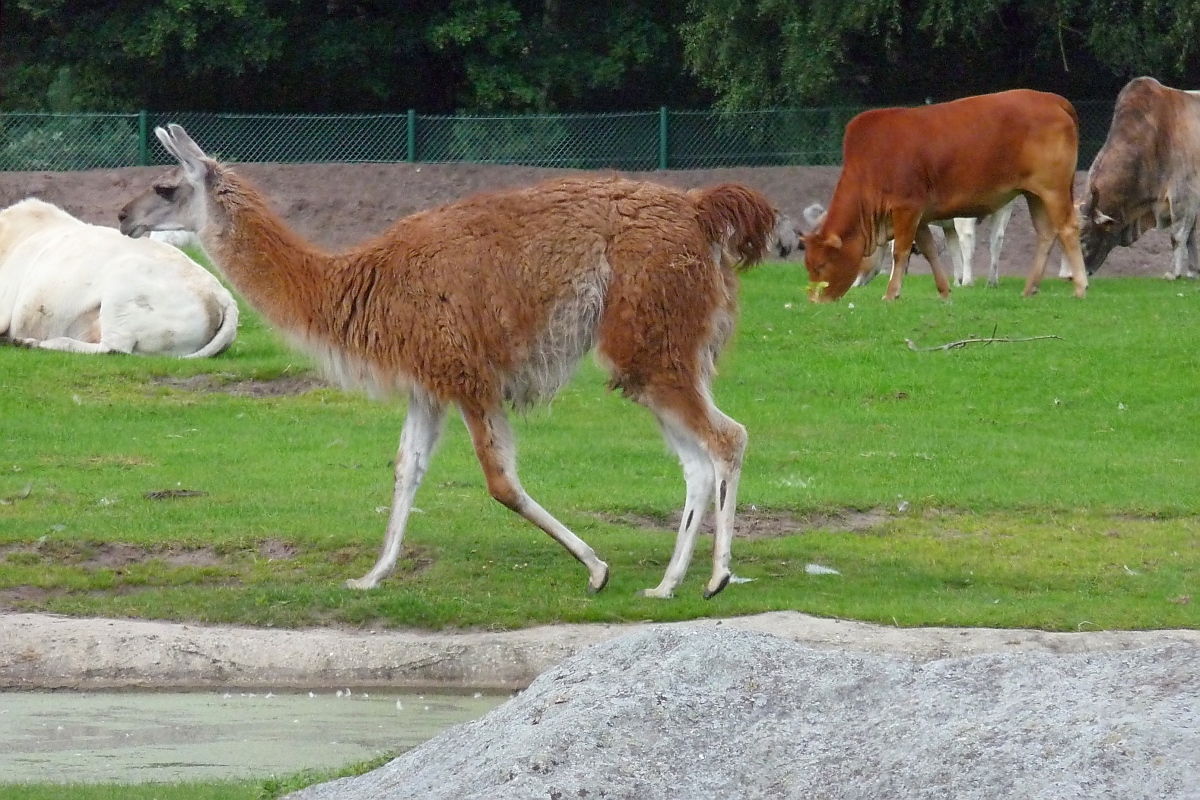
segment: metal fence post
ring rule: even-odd
[[[138,116],[139,133],[138,162],[140,166],[148,166],[148,113],[145,109],[141,109]]]
[[[409,109],[407,113],[407,162],[412,163],[416,162],[416,116],[415,109]]]
[[[661,105],[659,117],[659,161],[658,168],[665,171],[668,167],[668,108]]]

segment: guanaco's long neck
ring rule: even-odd
[[[310,243],[292,229],[272,210],[259,192],[232,172],[226,171],[209,194],[209,218],[201,237],[205,247],[224,274],[243,296],[275,325],[290,334],[306,338],[327,338],[346,322],[338,318],[337,309],[344,304],[330,300],[344,296],[350,287],[342,285],[351,279],[351,270],[346,269],[347,257],[330,254]]]

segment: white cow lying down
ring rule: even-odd
[[[228,348],[236,336],[239,310],[233,297],[214,276],[175,247],[147,239],[130,239],[115,229],[85,223],[53,205],[31,197],[0,211],[0,335],[19,345],[85,353],[127,353],[174,355],[187,358],[215,356]]]

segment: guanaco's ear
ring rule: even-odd
[[[840,237],[835,234],[830,234],[824,238],[824,244],[831,249],[841,249],[843,243]]]
[[[155,127],[155,133],[165,149],[181,163],[190,181],[202,182],[208,171],[208,158],[181,126],[171,123],[167,129],[160,127]]]

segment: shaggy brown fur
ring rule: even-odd
[[[709,392],[714,361],[731,332],[736,311],[736,269],[761,260],[777,217],[761,194],[741,186],[725,185],[691,193],[616,177],[577,177],[553,180],[524,189],[481,195],[407,217],[374,239],[341,254],[326,254],[291,231],[255,189],[232,170],[207,158],[177,125],[157,134],[184,166],[121,210],[122,231],[136,236],[153,229],[195,228],[209,255],[246,299],[316,358],[326,372],[345,386],[364,386],[378,396],[409,391],[413,396],[397,462],[397,485],[384,553],[371,573],[353,586],[372,587],[394,567],[411,499],[422,476],[447,403],[458,406],[471,432],[491,494],[563,543],[591,571],[590,589],[599,591],[607,579],[607,566],[582,542],[525,494],[516,477],[514,448],[503,404],[521,408],[550,399],[567,380],[582,357],[594,348],[612,375],[612,385],[653,410],[683,461],[689,486],[687,515],[667,578],[652,594],[669,597],[686,567],[705,502],[716,495],[719,533],[708,595],[720,590],[729,579],[728,554],[738,473],[745,444],[745,430],[713,407]]]

